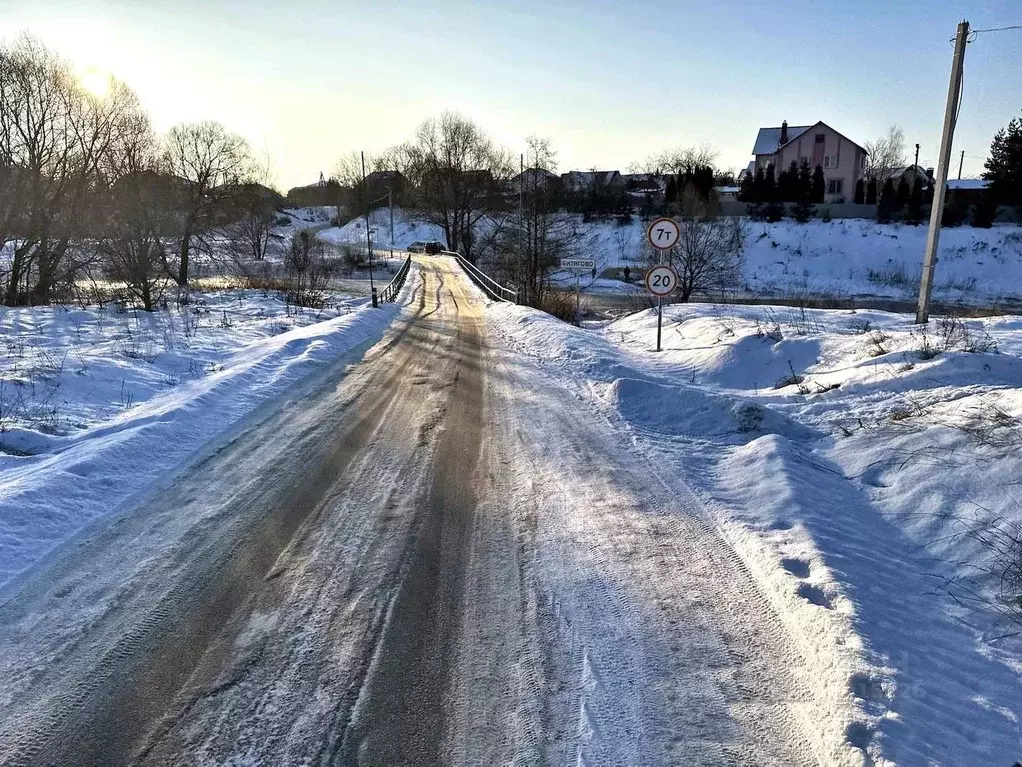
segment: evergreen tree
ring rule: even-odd
[[[798,187],[797,192],[799,199],[803,198],[812,201],[813,193],[813,175],[807,162],[803,162],[798,172]]]
[[[986,171],[982,177],[990,182],[990,190],[999,203],[1011,205],[1022,205],[1022,118],[1013,118],[1007,126],[998,131],[991,144],[990,155],[985,164]]]
[[[923,223],[923,185],[921,179],[916,178],[909,200],[906,212],[905,221],[913,226]]]
[[[969,206],[964,196],[958,190],[949,190],[946,195],[941,224],[942,227],[956,227],[961,225],[966,221],[969,211]]]
[[[667,180],[665,188],[665,202],[669,205],[673,204],[678,198],[678,185],[677,176],[672,174],[667,176]]]
[[[854,201],[857,204],[864,204],[865,200],[865,182],[861,177],[856,183]]]
[[[825,199],[826,186],[824,174],[822,166],[817,165],[813,171],[812,182],[812,201],[816,203],[823,203]]]
[[[898,208],[904,208],[909,202],[911,194],[911,188],[907,180],[902,176],[898,183],[896,196]]]
[[[795,205],[791,209],[792,218],[799,223],[807,223],[816,213],[813,203],[813,179],[808,164],[804,163],[797,174],[796,187],[797,192]]]
[[[755,175],[747,173],[743,176],[739,186],[738,200],[745,202],[756,202],[755,193]]]
[[[766,199],[766,183],[764,170],[761,167],[756,170],[753,187],[754,193],[753,198],[753,202],[758,203],[763,203]]]
[[[865,202],[869,205],[875,205],[877,202],[877,186],[876,179],[871,177],[867,185]]]
[[[971,222],[972,226],[980,228],[989,228],[993,225],[998,209],[997,197],[988,189],[980,193],[973,204],[971,212]]]
[[[892,179],[888,178],[883,186],[877,206],[877,217],[876,219],[878,223],[889,223],[892,219],[894,211],[897,209],[897,194]]]
[[[778,181],[778,199],[783,202],[792,202],[798,200],[798,170],[796,162],[792,161],[787,170],[781,172]]]
[[[775,177],[774,165],[771,162],[767,167],[765,176],[764,187],[764,201],[769,202],[776,202],[778,197],[777,187]]]

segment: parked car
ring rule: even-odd
[[[425,253],[426,244],[425,242],[417,241],[413,242],[407,246],[407,251],[414,253]]]
[[[444,243],[437,241],[430,241],[425,243],[425,248],[424,252],[428,254],[435,255],[440,253],[446,250],[446,247]]]

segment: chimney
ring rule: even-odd
[[[783,145],[788,143],[788,123],[785,121],[782,122],[780,137],[779,141],[779,145]]]
[[[934,177],[934,169],[933,167],[929,167],[927,168],[926,169],[926,173],[930,181],[932,182],[935,180]]]

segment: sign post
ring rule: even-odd
[[[591,271],[595,272],[596,265],[595,260],[576,258],[566,258],[560,260],[560,268],[564,270],[575,271],[575,280],[576,308],[575,315],[577,321],[580,307],[580,287],[579,282],[581,273]]]
[[[647,229],[647,239],[651,247],[660,252],[660,264],[647,271],[645,278],[645,284],[648,291],[657,297],[657,340],[656,351],[661,352],[662,320],[662,298],[673,292],[678,284],[678,276],[673,267],[663,264],[663,253],[676,245],[681,235],[679,224],[671,218],[662,217],[654,220]]]

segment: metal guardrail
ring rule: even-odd
[[[411,263],[411,255],[409,254],[395,276],[391,281],[381,292],[379,298],[379,302],[389,302],[395,300],[407,277]]]
[[[441,255],[453,256],[470,279],[489,297],[494,300],[514,303],[518,303],[518,292],[514,290],[501,285],[477,268],[458,253],[450,251],[441,251]]]

